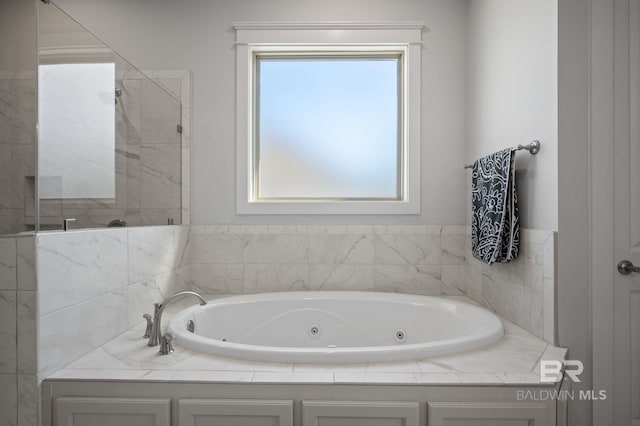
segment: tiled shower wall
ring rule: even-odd
[[[0,424],[11,426],[15,425],[24,426],[36,425],[38,416],[37,405],[38,386],[37,373],[36,325],[37,303],[35,259],[35,239],[33,235],[0,238],[0,414]]]
[[[0,141],[0,234],[11,234],[34,229],[33,207],[36,159],[36,139],[35,135],[36,127],[36,80],[33,72],[0,72]]]

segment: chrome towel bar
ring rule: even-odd
[[[532,142],[526,145],[519,145],[516,147],[514,147],[511,149],[517,151],[522,150],[527,150],[533,155],[537,154],[540,150],[540,142],[537,140],[533,140]],[[473,168],[473,164],[468,164],[464,166],[465,169],[472,168]]]

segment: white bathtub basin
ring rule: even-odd
[[[265,362],[310,363],[349,363],[393,361],[416,359],[476,349],[495,343],[503,337],[503,327],[499,318],[483,308],[458,301],[436,297],[389,293],[361,292],[284,292],[227,297],[211,300],[205,306],[196,305],[177,313],[169,324],[169,330],[175,337],[176,345],[200,352],[240,359]],[[191,320],[195,327],[193,334],[187,329]]]

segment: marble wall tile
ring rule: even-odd
[[[127,285],[127,261],[127,229],[98,231],[82,231],[61,233],[41,234],[37,236],[39,304],[40,316]]]
[[[517,285],[511,282],[495,279],[495,277],[483,272],[482,291],[482,303],[489,307],[499,314],[537,336],[542,338],[543,316],[543,294],[541,289]]]
[[[308,225],[266,225],[266,234],[308,234]],[[262,228],[262,225],[252,225],[243,227],[246,231],[250,228],[256,229],[257,227]],[[257,232],[245,232],[246,233],[265,233],[265,232],[261,231]]]
[[[466,265],[447,265],[443,264],[441,267],[441,284],[442,294],[449,295],[463,295],[467,288],[468,269]]]
[[[222,264],[237,263],[243,263],[244,255],[245,242],[242,235],[225,233],[197,233],[192,229],[189,236],[189,241],[187,247],[187,255],[191,264],[206,263],[218,263]],[[212,227],[211,231],[215,230]]]
[[[128,229],[128,244],[129,262],[128,283],[132,284],[140,281],[147,280],[153,276],[167,273],[179,266],[182,259],[182,250],[176,238],[175,228],[170,226],[164,226],[160,227],[146,227],[132,228]]]
[[[467,266],[467,276],[465,282],[466,286],[464,289],[465,295],[478,302],[482,304],[482,289],[483,273],[482,271],[471,266]]]
[[[0,374],[16,374],[17,370],[17,337],[16,333],[17,321],[17,291],[0,291],[0,340],[3,344],[0,344]]]
[[[30,230],[24,214],[26,204],[33,205],[33,198],[25,194],[30,182],[33,187],[33,178],[35,167],[36,93],[36,83],[34,78],[25,76],[18,78],[17,73],[10,76],[6,74],[0,81],[0,142],[0,234],[10,234]]]
[[[37,307],[37,296],[35,291],[17,291],[17,373],[31,375],[37,373],[37,318],[38,314]]]
[[[347,225],[308,225],[308,232],[310,235],[315,234],[330,234],[341,235],[347,233]]]
[[[552,232],[544,242],[543,245],[543,277],[546,279],[555,279],[556,275],[555,255],[556,251],[556,233]]]
[[[17,422],[18,426],[39,426],[39,412],[38,407],[39,391],[38,378],[34,375],[17,375]]]
[[[189,275],[188,279],[189,287],[193,290],[200,293],[226,293],[237,294],[243,292],[244,284],[244,265],[240,264],[193,264],[189,266]]]
[[[545,231],[534,231],[524,229],[521,233],[520,255],[513,261],[505,264],[497,263],[490,266],[471,258],[471,246],[466,247],[468,272],[465,291],[466,295],[480,302],[528,331],[550,343],[556,343],[555,302],[556,289],[555,274],[555,232]]]
[[[112,292],[49,314],[41,316],[39,322],[39,347],[43,352],[38,361],[39,376],[45,376],[67,365],[74,360],[98,347],[127,330],[128,326],[128,305],[126,295],[122,292]]]
[[[543,246],[543,278],[543,338],[554,345],[558,344],[557,321],[557,296],[556,279],[557,275],[556,264],[557,240],[557,232],[551,232],[544,241]]]
[[[141,208],[180,208],[181,188],[181,162],[180,160],[181,150],[179,145],[155,145],[143,144],[140,151],[141,171],[141,176],[140,180],[141,186],[141,200],[140,204]]]
[[[175,265],[179,267],[188,266],[189,262],[187,255],[187,247],[189,239],[190,231],[190,226],[181,225],[179,226],[174,226],[176,250],[177,250],[177,258],[181,260]]]
[[[17,286],[17,257],[16,238],[0,238],[0,290],[16,290]]]
[[[0,374],[0,424],[4,426],[17,426],[18,422],[17,418],[18,406],[17,377],[15,374]]]
[[[14,232],[11,209],[0,209],[0,233],[5,234],[10,234]]]
[[[122,89],[122,96],[118,97],[118,102],[115,108],[116,114],[116,144],[141,144],[141,81],[137,79],[121,79],[116,81],[116,88]]]
[[[327,264],[334,263],[357,264],[373,264],[374,260],[374,244],[372,235],[356,234],[337,235],[327,234],[311,234],[309,237],[309,263],[322,263]]]
[[[507,263],[496,263],[490,266],[491,277],[496,281],[513,284],[515,286],[522,286],[542,290],[543,268],[543,248],[541,245],[521,242],[519,256],[514,260]]]
[[[36,241],[34,235],[26,237],[21,237],[16,239],[17,245],[17,286],[18,290],[34,290],[37,288],[36,273]]]
[[[405,234],[412,235],[432,233],[436,232],[436,228],[432,228],[427,225],[374,225],[373,230],[374,234]],[[438,235],[440,233],[440,229],[438,227],[437,231]]]
[[[162,274],[153,277],[130,285],[125,289],[128,302],[128,327],[132,327],[144,321],[142,316],[145,314],[153,315],[154,303],[160,303],[175,292],[187,289],[187,283],[182,281],[178,276],[178,270],[172,270],[172,271]]]
[[[311,264],[309,267],[309,286],[310,290],[340,290],[363,291],[373,291],[375,288],[374,269],[374,265],[364,265],[332,264],[328,265],[322,264]]]
[[[33,176],[35,175],[36,163],[36,149],[35,144],[31,145],[13,145],[10,147],[11,157],[11,164],[9,178],[12,199],[11,204],[12,208],[16,208],[25,209],[25,184],[30,178],[33,182]]]
[[[544,278],[543,303],[543,338],[548,342],[555,345],[558,344],[557,331],[557,314],[556,295],[557,295],[555,283],[555,279],[549,278]]]
[[[297,263],[306,263],[308,258],[309,244],[309,240],[307,236],[303,234],[253,234],[245,236],[244,262],[256,264],[261,263],[272,263],[276,264]]]
[[[142,143],[147,144],[180,144],[180,135],[177,131],[177,126],[181,121],[180,103],[173,97],[155,83],[149,80],[141,80],[141,122],[140,131]]]
[[[273,291],[302,291],[309,290],[309,266],[305,264],[246,264],[244,274],[244,283],[243,287],[244,293],[263,293]]]
[[[437,295],[441,294],[441,276],[440,265],[375,265],[375,290],[380,291],[430,295]]]
[[[115,183],[116,187],[116,197],[115,204],[108,206],[112,208],[133,209],[139,209],[141,206],[141,149],[139,145],[126,144],[128,145],[116,145],[115,149],[116,177]]]
[[[34,221],[26,215],[24,209],[10,209],[11,231],[12,233],[33,232],[35,228]]]
[[[0,144],[33,144],[35,140],[35,131],[37,100],[36,91],[36,81],[32,79],[0,79],[0,97],[3,101],[0,106]]]
[[[403,264],[416,265],[420,264],[439,265],[441,260],[440,235],[426,234],[384,234],[380,235],[376,235],[374,242],[375,246],[375,264]]]
[[[466,264],[466,248],[470,241],[468,236],[463,234],[462,235],[446,234],[441,234],[441,264],[446,265],[462,265]]]
[[[7,175],[9,170],[8,167],[8,159],[0,160],[0,166],[5,170],[0,170],[0,209],[10,209],[12,206],[12,193],[11,184]],[[8,153],[9,147],[5,146],[0,146],[0,157],[4,156],[8,157],[11,155]]]

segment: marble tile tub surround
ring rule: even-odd
[[[563,360],[567,350],[555,347],[534,336],[512,323],[505,321],[505,338],[496,344],[481,350],[429,358],[422,360],[380,363],[344,364],[309,364],[261,363],[224,358],[195,352],[176,346],[174,353],[168,356],[157,356],[156,349],[147,347],[141,336],[144,328],[140,325],[135,327],[51,375],[51,379],[61,379],[161,381],[187,381],[219,383],[304,383],[337,384],[472,385],[514,386],[525,385],[546,385],[540,383],[539,368],[540,360]],[[182,305],[167,309],[167,318]],[[464,296],[452,296],[460,300],[475,303]]]
[[[157,227],[81,230],[77,231],[42,233],[38,234],[36,243],[38,259],[39,346],[45,349],[38,363],[38,373],[45,375],[62,367],[103,344],[141,321],[143,313],[151,313],[154,303],[183,288],[182,271],[188,231],[188,226],[164,226]]]
[[[0,425],[37,425],[38,414],[36,409],[38,389],[37,379],[36,320],[37,305],[35,271],[35,235],[14,236],[0,237],[0,342],[0,414]]]
[[[465,294],[528,331],[552,344],[557,343],[556,328],[556,266],[555,262],[556,242],[556,232],[550,231],[522,230],[519,257],[510,263],[487,265],[476,260],[471,254],[470,238],[465,239],[465,250],[467,262],[467,270]]]
[[[189,288],[204,293],[250,293],[299,290],[349,290],[397,292],[432,295],[456,295],[465,294],[549,343],[555,343],[555,231],[521,230],[521,255],[511,263],[488,266],[477,261],[471,255],[470,231],[466,226],[434,225],[289,225],[215,225],[210,226],[194,225],[190,230],[187,248],[188,268],[186,275]]]
[[[523,251],[518,263],[485,267],[470,259],[466,228],[462,226],[315,226],[226,225],[222,226],[181,226],[91,230],[37,234],[39,323],[40,343],[48,355],[39,360],[39,372],[55,371],[140,322],[141,314],[150,311],[153,302],[161,300],[173,292],[189,288],[205,293],[227,294],[292,290],[368,290],[431,294],[467,294],[539,337],[544,337],[546,300],[553,300],[553,245],[538,232],[523,232]],[[21,262],[16,243],[16,269]],[[545,297],[544,290],[550,288],[551,297]],[[510,302],[522,307],[511,310]]]
[[[450,294],[463,294],[462,283],[466,274],[465,245],[465,226],[415,225],[411,226],[399,225],[214,225],[210,226],[194,225],[190,229],[187,256],[189,265],[188,284],[190,288],[206,293],[250,293],[299,290],[351,290],[400,292],[431,295]]]

